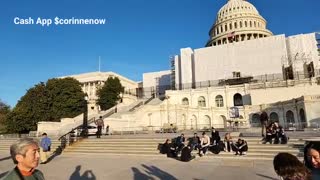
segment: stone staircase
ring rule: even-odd
[[[126,137],[120,136],[105,136],[100,139],[97,139],[93,137],[88,138],[78,142],[64,150],[64,154],[98,154],[123,155],[146,156],[166,156],[160,153],[157,149],[159,144],[164,142],[166,138],[161,137],[139,136],[130,136]],[[210,152],[207,156],[211,158],[253,159],[262,160],[272,160],[277,153],[282,152],[288,152],[297,156],[302,159],[303,155],[303,151],[304,141],[297,139],[290,139],[289,143],[285,145],[263,144],[260,142],[261,138],[255,137],[248,137],[243,139],[247,141],[249,148],[247,155],[243,156],[236,156],[232,153],[226,152],[222,152],[217,155]],[[197,150],[192,152],[196,154]]]
[[[0,154],[10,154],[10,147],[14,142],[18,140],[18,138],[2,138],[4,139],[0,139]],[[58,139],[52,139],[52,143],[51,150],[52,153],[59,147],[61,143],[60,142]],[[39,140],[40,143],[41,138],[35,138]]]

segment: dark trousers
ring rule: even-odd
[[[203,154],[206,154],[207,151],[209,146],[207,146],[203,147],[199,146],[199,153],[200,155],[202,150]]]
[[[102,133],[102,126],[98,126],[97,129],[98,129],[97,132],[97,138],[100,138]]]

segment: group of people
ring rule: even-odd
[[[266,112],[262,112],[260,116],[260,120],[262,129],[262,135],[263,139],[262,140],[264,144],[268,143],[273,144],[287,144],[287,143],[289,139],[286,134],[283,127],[280,125],[278,121],[276,121],[269,123],[269,120],[268,115]]]
[[[226,133],[225,136],[224,141],[223,148],[225,152],[235,152],[235,155],[246,155],[246,154],[248,150],[248,144],[244,139],[240,138],[235,142],[234,141],[230,133]]]
[[[184,134],[182,134],[173,140],[167,139],[160,149],[160,153],[167,154],[167,157],[180,158],[181,161],[189,161],[195,157],[191,154],[193,150],[197,150],[200,157],[205,155],[209,150],[215,154],[219,154],[221,150],[222,151],[235,152],[235,155],[245,155],[248,150],[248,146],[247,142],[243,139],[240,138],[234,143],[230,133],[226,133],[223,141],[222,141],[218,131],[212,126],[211,135],[211,139],[204,131],[201,137],[198,136],[197,133],[194,133],[194,136],[190,138],[186,141]]]
[[[263,139],[263,143],[278,144],[287,144],[288,140],[289,139],[285,133],[284,128],[281,126],[280,126],[278,122],[271,122],[266,128],[266,134]]]
[[[304,153],[304,163],[303,163],[295,156],[289,153],[280,153],[274,157],[274,159],[273,163],[275,172],[283,179],[286,180],[316,180],[320,179],[320,142],[310,142],[305,146]]]

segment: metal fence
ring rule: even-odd
[[[147,87],[131,89],[126,89],[124,93],[135,96],[139,98],[160,97],[165,95],[165,90],[182,90],[202,88],[215,87],[223,87],[227,84],[221,83],[228,79],[222,79],[220,80],[213,80],[203,81],[192,83],[182,83],[178,84],[174,87],[170,85],[163,85]],[[250,89],[263,89],[267,88],[286,87],[294,86],[296,85],[312,83],[312,79],[308,78],[304,78],[304,74],[298,71],[296,76],[301,78],[296,78],[292,80],[285,80],[282,73],[276,74],[270,74],[248,77],[246,78],[252,80],[245,82],[239,83],[238,85],[248,84]],[[234,78],[230,77],[233,81],[240,80],[245,77]],[[318,81],[320,85],[320,77]]]

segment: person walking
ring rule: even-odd
[[[10,151],[11,157],[16,167],[6,174],[6,176],[1,180],[21,180],[28,179],[45,180],[43,173],[35,168],[38,166],[40,156],[39,151],[39,147],[38,142],[31,138],[22,138],[24,139],[20,139],[10,146]]]
[[[42,137],[40,144],[40,156],[41,164],[43,164],[47,163],[47,162],[49,155],[49,154],[51,150],[51,139],[46,135],[48,134],[44,133],[43,132]]]
[[[104,122],[102,118],[102,116],[100,116],[99,119],[97,119],[95,123],[97,126],[97,138],[100,138],[102,133],[102,129],[104,128]]]

